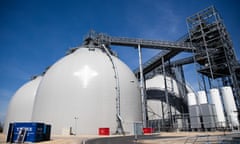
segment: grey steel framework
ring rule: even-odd
[[[164,74],[164,77],[169,76],[174,77],[178,82],[180,89],[180,96],[179,100],[174,96],[167,92],[157,93],[153,90],[148,91],[144,94],[147,94],[146,99],[158,99],[167,103],[168,107],[171,105],[176,106],[183,114],[188,112],[186,101],[187,92],[185,87],[185,81],[183,69],[183,65],[194,63],[197,65],[196,70],[201,78],[198,80],[200,89],[206,91],[206,78],[209,82],[208,86],[211,88],[218,86],[215,82],[221,80],[221,86],[232,86],[238,109],[240,109],[240,65],[236,57],[230,37],[219,14],[213,6],[211,6],[187,18],[188,34],[186,34],[178,40],[174,42],[157,40],[148,40],[136,38],[118,37],[109,36],[109,35],[92,31],[88,35],[85,40],[85,42],[90,42],[95,46],[107,45],[107,47],[111,45],[124,46],[139,48],[159,49],[161,52],[142,65],[142,70],[136,69],[134,72],[139,79],[142,73],[144,78],[153,76],[156,73],[160,73]],[[182,52],[188,52],[194,54],[191,56],[174,61],[170,61],[174,57]],[[155,93],[155,95],[148,96],[149,93]],[[73,49],[68,52],[70,53],[76,49]],[[167,121],[172,121],[171,119],[174,115]],[[148,115],[144,112],[143,116]],[[166,112],[170,113],[171,109]]]
[[[192,53],[196,48],[192,46],[193,45],[189,42],[179,41],[175,42],[152,40],[148,40],[132,38],[120,37],[113,37],[106,34],[101,33],[97,33],[91,30],[85,40],[85,43],[90,43],[95,46],[99,46],[103,45],[103,44],[107,46],[111,45],[126,46],[138,48],[140,53],[139,55],[141,55],[141,49],[142,47],[147,48],[163,50],[161,53],[162,55],[158,58],[160,58],[160,64],[159,61],[157,66],[151,68],[156,68],[156,67],[161,66],[162,73],[164,73],[164,77],[166,77],[166,75],[169,75],[169,71],[165,65],[166,62],[181,52],[187,52]],[[178,105],[177,107],[180,112],[185,113],[187,112],[187,103],[181,98],[178,99],[174,96],[170,96],[172,95],[166,91],[168,90],[166,90],[163,95],[162,93],[158,93],[158,98],[154,97],[149,97],[146,94],[145,88],[141,86],[142,108],[143,122],[144,126],[146,126],[147,114],[146,104],[145,100],[148,99],[158,99],[166,102],[168,106],[167,105],[168,109],[166,113],[168,113],[170,118],[170,122],[173,122],[172,117],[173,117],[171,113],[170,105],[174,106]],[[144,81],[144,78],[140,76],[142,75],[140,74],[146,74],[146,70],[141,70],[138,72],[138,76],[140,80],[140,81]],[[70,52],[75,50],[73,49],[68,53],[72,53]],[[164,78],[165,80],[165,85],[166,83],[166,78]],[[151,93],[153,91],[148,91],[148,93],[150,92]],[[167,119],[163,121],[168,121]],[[186,95],[185,93],[182,95]],[[161,64],[164,63],[164,65]],[[141,68],[141,63],[140,66]]]
[[[222,86],[232,86],[237,105],[239,109],[239,102],[240,94],[239,87],[240,83],[239,68],[239,64],[236,57],[230,37],[223,23],[223,21],[219,14],[215,8],[215,7],[211,6],[187,18],[187,22],[190,42],[197,47],[196,51],[194,54],[197,66],[197,71],[204,76],[209,77],[209,82],[210,88],[218,86],[213,82],[220,78],[222,82]],[[204,83],[200,85],[200,89],[206,90],[206,86]]]

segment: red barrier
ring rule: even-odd
[[[143,133],[146,134],[152,134],[153,130],[153,128],[143,128]]]
[[[110,135],[110,129],[108,128],[99,128],[98,134],[101,135]]]

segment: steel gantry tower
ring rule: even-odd
[[[237,60],[231,40],[222,19],[214,6],[211,6],[187,18],[187,22],[190,42],[197,47],[196,51],[194,54],[197,66],[197,71],[201,74],[209,78],[209,84],[210,88],[216,87],[220,84],[216,84],[216,80],[221,79],[222,83],[222,86],[231,86],[233,90],[237,106],[239,107],[240,93],[239,88],[240,82],[239,75],[239,64]],[[205,89],[205,85],[204,83],[200,89]]]
[[[194,63],[197,65],[196,70],[199,75],[204,79],[199,81],[203,84],[199,84],[200,89],[204,89],[206,92],[206,86],[204,78],[208,78],[210,88],[217,86],[215,81],[221,79],[222,87],[227,85],[232,87],[238,109],[240,108],[240,65],[237,60],[231,40],[222,19],[216,9],[212,6],[211,6],[187,18],[188,33],[182,37],[177,41],[172,42],[159,40],[149,40],[137,38],[118,37],[112,36],[102,33],[96,33],[95,31],[91,31],[85,39],[85,42],[90,42],[94,45],[99,46],[105,45],[103,46],[109,47],[110,45],[123,46],[138,48],[139,56],[139,68],[134,71],[135,75],[140,79],[141,84],[140,84],[142,100],[142,106],[143,124],[146,124],[146,93],[144,85],[144,79],[147,74],[157,69],[161,69],[166,77],[166,71],[165,67],[174,67],[178,66],[181,67],[186,64]],[[156,49],[161,50],[161,52],[142,65],[141,58],[141,48]],[[169,61],[175,56],[182,52],[187,52],[192,54],[192,56],[183,58],[175,61]],[[185,110],[181,111],[186,113],[187,109],[184,103],[175,102],[174,105],[181,105],[185,106]],[[168,92],[165,92],[165,100],[168,104]],[[182,97],[186,97],[186,93],[182,92]],[[120,105],[117,110],[120,114]],[[170,104],[173,100],[169,99]],[[108,51],[112,54],[111,50]]]
[[[164,50],[161,52],[165,53],[161,57],[161,63],[164,63],[181,52],[191,52],[195,51],[196,48],[192,46],[193,45],[189,42],[179,41],[181,42],[175,42],[156,40],[149,40],[133,38],[120,37],[116,37],[110,36],[106,34],[101,33],[97,33],[94,31],[90,31],[90,32],[87,37],[86,36],[85,42],[90,43],[97,46],[105,45],[107,47],[111,45],[126,46],[131,47],[138,48],[139,56],[139,71],[138,75],[140,80],[140,84],[142,104],[142,110],[143,126],[146,126],[147,115],[146,106],[146,93],[144,83],[144,76],[143,76],[146,72],[142,68],[141,56],[142,54],[141,49],[144,48],[155,49]],[[166,101],[168,101],[168,95],[167,90],[165,96]],[[120,112],[120,108],[119,106],[117,110],[119,114]],[[119,99],[121,98],[117,98],[115,99]],[[120,125],[122,124],[117,124]]]

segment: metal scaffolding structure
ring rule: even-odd
[[[239,64],[235,55],[234,49],[229,35],[224,24],[222,19],[217,11],[215,7],[211,6],[187,18],[187,22],[190,42],[197,47],[196,51],[194,54],[197,66],[197,71],[204,76],[209,77],[209,82],[210,88],[217,87],[216,83],[213,82],[220,78],[222,82],[222,87],[227,85],[233,88],[234,95],[237,102],[238,107],[240,107],[239,104],[240,93],[239,88],[240,81],[239,76],[239,68],[237,68]],[[206,84],[200,85],[200,89],[206,90],[205,85]]]
[[[156,49],[163,50],[173,50],[182,51],[191,52],[196,49],[195,48],[190,42],[182,42],[184,41],[179,42],[175,42],[158,40],[149,40],[137,38],[118,37],[109,36],[109,35],[102,33],[97,33],[93,31],[90,31],[89,35],[86,37],[93,40],[96,45],[104,44],[107,45],[116,45],[121,46],[136,47],[136,49],[139,45],[144,48]]]
[[[233,90],[234,95],[238,109],[240,110],[240,65],[237,60],[231,40],[222,19],[217,11],[215,7],[211,6],[191,16],[186,19],[188,30],[188,34],[186,34],[178,40],[174,42],[157,40],[148,40],[136,38],[118,37],[109,36],[109,35],[92,31],[88,35],[84,41],[88,43],[91,42],[94,46],[106,45],[107,47],[111,45],[124,46],[138,48],[139,52],[140,70],[139,68],[134,71],[135,75],[140,79],[142,91],[142,100],[147,99],[156,99],[167,103],[168,111],[167,113],[170,113],[171,109],[170,107],[174,105],[184,116],[180,116],[186,121],[187,111],[188,112],[186,101],[186,97],[187,93],[183,68],[184,65],[193,63],[197,66],[195,68],[198,76],[199,89],[207,91],[207,85],[209,89],[221,86],[231,86]],[[164,82],[165,86],[165,91],[161,92],[154,90],[155,89],[145,91],[143,81],[149,74],[153,75],[156,73],[161,73],[164,77],[169,76],[176,80],[180,89],[180,97],[177,97],[168,92],[166,81]],[[158,54],[143,64],[141,62],[141,48],[156,49],[162,50]],[[187,57],[174,61],[170,61],[174,57],[182,52],[187,52],[192,54],[192,56]],[[147,115],[144,106],[146,102],[142,102],[143,108],[144,124],[148,116]],[[172,115],[168,121],[177,121],[171,119],[174,115]],[[208,80],[208,84],[206,84],[206,79]],[[166,120],[162,119],[161,123]],[[219,85],[219,80],[222,83]],[[175,115],[175,117],[181,117],[176,115]],[[147,94],[147,96],[143,95]],[[187,129],[188,125],[185,129]]]
[[[149,99],[156,99],[161,100],[166,102],[168,109],[166,113],[170,119],[169,120],[165,119],[164,121],[168,121],[168,122],[172,123],[173,117],[170,106],[176,106],[179,111],[186,113],[187,111],[187,105],[183,98],[178,98],[174,95],[170,95],[167,88],[166,76],[170,76],[173,71],[169,69],[171,65],[168,61],[173,57],[182,52],[188,52],[190,53],[194,52],[196,48],[189,42],[183,41],[178,41],[174,42],[157,40],[149,40],[133,38],[119,37],[113,37],[106,34],[101,33],[97,33],[91,30],[85,40],[85,44],[87,43],[91,43],[91,45],[98,46],[104,45],[108,46],[110,45],[127,46],[131,47],[138,48],[139,56],[139,68],[137,76],[139,78],[141,91],[142,105],[143,126],[146,127],[147,119],[147,115],[146,100]],[[144,79],[146,74],[161,65],[161,70],[164,76],[165,81],[166,89],[164,93],[158,93],[158,97],[151,98],[147,95],[144,84]],[[152,60],[152,62],[148,62],[149,68],[145,67],[145,64],[142,69],[141,56],[142,54],[141,49],[143,48],[157,49],[162,50],[157,57]],[[181,67],[180,61],[176,62]],[[187,95],[185,93],[181,95]],[[186,60],[183,61],[186,62]]]

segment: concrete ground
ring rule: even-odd
[[[86,144],[131,144],[184,144],[188,138],[188,144],[193,143],[195,136],[200,136],[198,139],[199,143],[214,142],[218,141],[224,134],[223,132],[163,132],[159,134],[155,134],[149,135],[139,136],[137,140],[136,141],[134,136],[116,137],[110,138],[112,137],[107,137],[99,139],[92,139],[88,141],[87,142]]]
[[[41,142],[41,144],[79,144],[82,142],[88,144],[94,143],[103,144],[155,144],[184,144],[184,141],[185,143],[187,138],[189,143],[190,143],[194,140],[193,137],[198,136],[202,136],[198,138],[206,142],[211,140],[212,141],[222,138],[225,134],[229,134],[229,132],[223,133],[225,132],[161,132],[160,134],[158,133],[150,135],[138,136],[138,138],[136,141],[134,136],[105,136],[107,137],[99,136],[93,136],[95,135],[87,136],[80,135],[78,136],[53,136],[51,137],[51,141]],[[4,134],[0,134],[0,144],[4,144],[6,140],[6,136]]]

